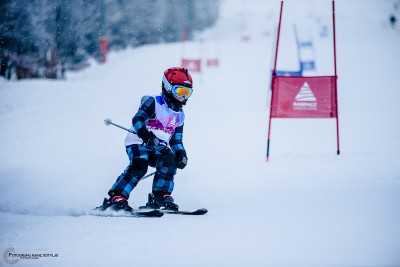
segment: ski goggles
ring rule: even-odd
[[[180,100],[186,100],[192,95],[193,91],[193,89],[192,88],[180,85],[173,85],[171,89],[172,94],[177,98]]]
[[[173,85],[170,83],[168,81],[164,75],[163,77],[163,81],[164,85],[168,91],[170,91],[178,100],[183,101],[188,99],[191,95],[193,91],[193,88],[187,86],[181,85]]]

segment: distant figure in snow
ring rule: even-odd
[[[132,119],[132,125],[130,129],[137,134],[129,132],[125,139],[125,144],[126,150],[130,163],[124,171],[117,179],[108,192],[109,198],[104,199],[104,204],[98,208],[101,210],[109,209],[117,211],[119,210],[132,211],[132,209],[128,204],[128,199],[132,190],[136,187],[140,180],[146,173],[149,166],[156,168],[152,186],[152,191],[149,195],[149,201],[144,208],[178,210],[179,208],[171,195],[174,188],[174,178],[177,168],[182,169],[187,165],[188,161],[187,155],[182,140],[185,115],[184,114],[183,108],[193,91],[193,83],[192,78],[187,69],[178,67],[175,67],[165,70],[162,80],[162,91],[160,95],[156,96],[142,96],[141,103],[139,109]]]
[[[391,24],[392,27],[396,27],[395,26],[397,20],[395,16],[396,15],[390,15],[389,20]]]

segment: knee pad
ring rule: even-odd
[[[148,168],[148,163],[146,159],[140,158],[134,158],[128,167],[127,172],[130,175],[138,178],[139,179],[143,177],[146,173]]]

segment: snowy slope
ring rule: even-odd
[[[200,75],[194,73],[195,91],[186,108],[185,142],[190,164],[176,175],[175,200],[184,209],[209,208],[209,215],[199,217],[167,216],[158,219],[106,218],[89,216],[84,213],[101,203],[109,188],[128,163],[123,146],[125,132],[116,128],[106,128],[102,120],[110,116],[114,122],[128,126],[143,94],[159,94],[163,69],[180,64],[181,44],[151,45],[111,54],[107,65],[96,64],[80,73],[67,73],[67,81],[43,81],[37,80],[13,82],[0,81],[0,252],[13,247],[16,253],[58,253],[58,258],[43,258],[17,261],[16,266],[250,266],[400,266],[400,127],[398,121],[400,92],[398,71],[400,62],[399,29],[390,29],[387,20],[392,1],[336,1],[338,74],[341,156],[336,156],[335,120],[273,120],[271,140],[271,160],[265,164],[265,152],[270,91],[269,84],[275,28],[277,22],[280,1],[226,1],[222,3],[221,15],[216,27],[196,36],[209,48],[216,45],[221,65],[217,69],[208,68]],[[318,75],[333,75],[331,1],[285,1],[283,29],[290,29],[292,21],[309,26],[316,47]],[[289,33],[283,33],[278,64],[279,68],[292,67],[293,59]],[[130,202],[135,207],[144,203],[151,186],[151,178],[139,184],[131,195]],[[198,41],[185,44],[185,55],[196,56],[202,51]],[[328,37],[321,37],[317,34],[323,24],[328,26]],[[296,17],[297,12],[308,15]],[[0,259],[0,266],[8,265]]]

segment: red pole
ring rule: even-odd
[[[266,154],[266,162],[270,161],[269,160],[270,141],[271,128],[271,124],[272,118],[271,119],[272,107],[272,101],[274,94],[274,90],[272,89],[271,95],[270,112],[269,116],[268,131],[267,147]],[[273,85],[275,76],[273,76],[272,79],[271,87],[273,88]]]
[[[274,66],[272,75],[271,90],[272,91],[271,93],[270,110],[268,128],[268,136],[267,143],[266,160],[268,163],[269,159],[270,137],[271,131],[271,125],[272,117],[271,119],[272,107],[272,100],[274,95],[274,91],[273,86],[276,74],[277,61],[278,55],[278,51],[280,35],[280,30],[282,15],[283,5],[283,1],[281,1],[280,12],[280,14],[278,26],[278,30],[276,46],[275,55]]]
[[[277,59],[278,55],[278,51],[280,35],[280,31],[282,15],[283,3],[283,1],[281,1],[280,14],[278,26],[278,32],[276,44],[276,50],[274,64],[273,74],[271,75],[275,76],[276,74]]]
[[[337,85],[337,74],[336,55],[336,36],[335,17],[335,4],[334,0],[332,2],[333,26],[333,36],[334,56],[334,66],[335,84],[335,88],[336,108],[336,120],[337,140],[337,155],[340,155],[340,148],[339,129],[339,123],[338,104]]]

